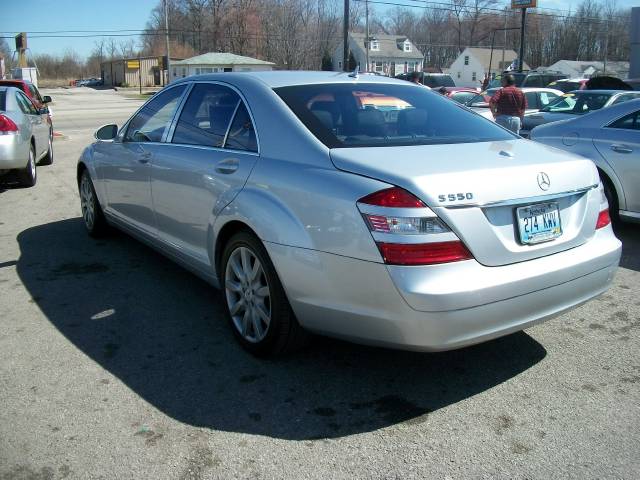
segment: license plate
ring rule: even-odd
[[[534,244],[552,240],[558,237],[562,234],[558,204],[553,202],[520,207],[516,209],[516,213],[520,236],[521,243],[526,244]]]

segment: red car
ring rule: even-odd
[[[51,117],[47,104],[51,102],[52,100],[50,96],[42,96],[35,85],[28,81],[19,79],[13,79],[9,80],[0,80],[0,86],[8,86],[15,87],[23,91],[30,99],[36,108],[42,115],[46,115],[46,120],[50,128],[50,135],[53,136],[53,129]]]

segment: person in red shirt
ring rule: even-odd
[[[520,89],[515,86],[515,79],[513,75],[508,74],[502,76],[502,88],[495,93],[490,101],[490,107],[496,122],[502,126],[518,134],[521,127],[527,104],[525,96]]]

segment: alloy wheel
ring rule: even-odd
[[[93,229],[95,218],[95,198],[90,180],[88,174],[83,174],[81,181],[80,191],[81,203],[81,207],[82,215],[86,225],[89,230]]]
[[[232,251],[226,264],[225,279],[225,292],[230,314],[235,327],[242,337],[252,343],[257,343],[264,339],[267,334],[271,320],[271,299],[269,285],[261,262],[251,249],[241,246]]]

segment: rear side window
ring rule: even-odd
[[[258,151],[255,131],[249,114],[245,105],[241,102],[236,112],[235,116],[228,133],[226,142],[224,147],[230,149],[254,152]]]
[[[172,143],[207,146],[222,148],[232,118],[241,101],[237,93],[231,89],[221,85],[201,83],[194,86],[184,107],[177,123],[173,137]]]
[[[610,128],[636,130],[640,131],[640,111],[637,111],[622,118],[614,122],[607,127]]]
[[[537,109],[539,108],[538,104],[537,93],[535,92],[526,92],[525,95],[526,100],[527,104],[527,109]]]
[[[275,91],[314,135],[330,148],[470,143],[484,141],[512,140],[516,137],[484,118],[469,111],[458,104],[433,91],[409,85],[383,84],[319,84],[276,88]]]

